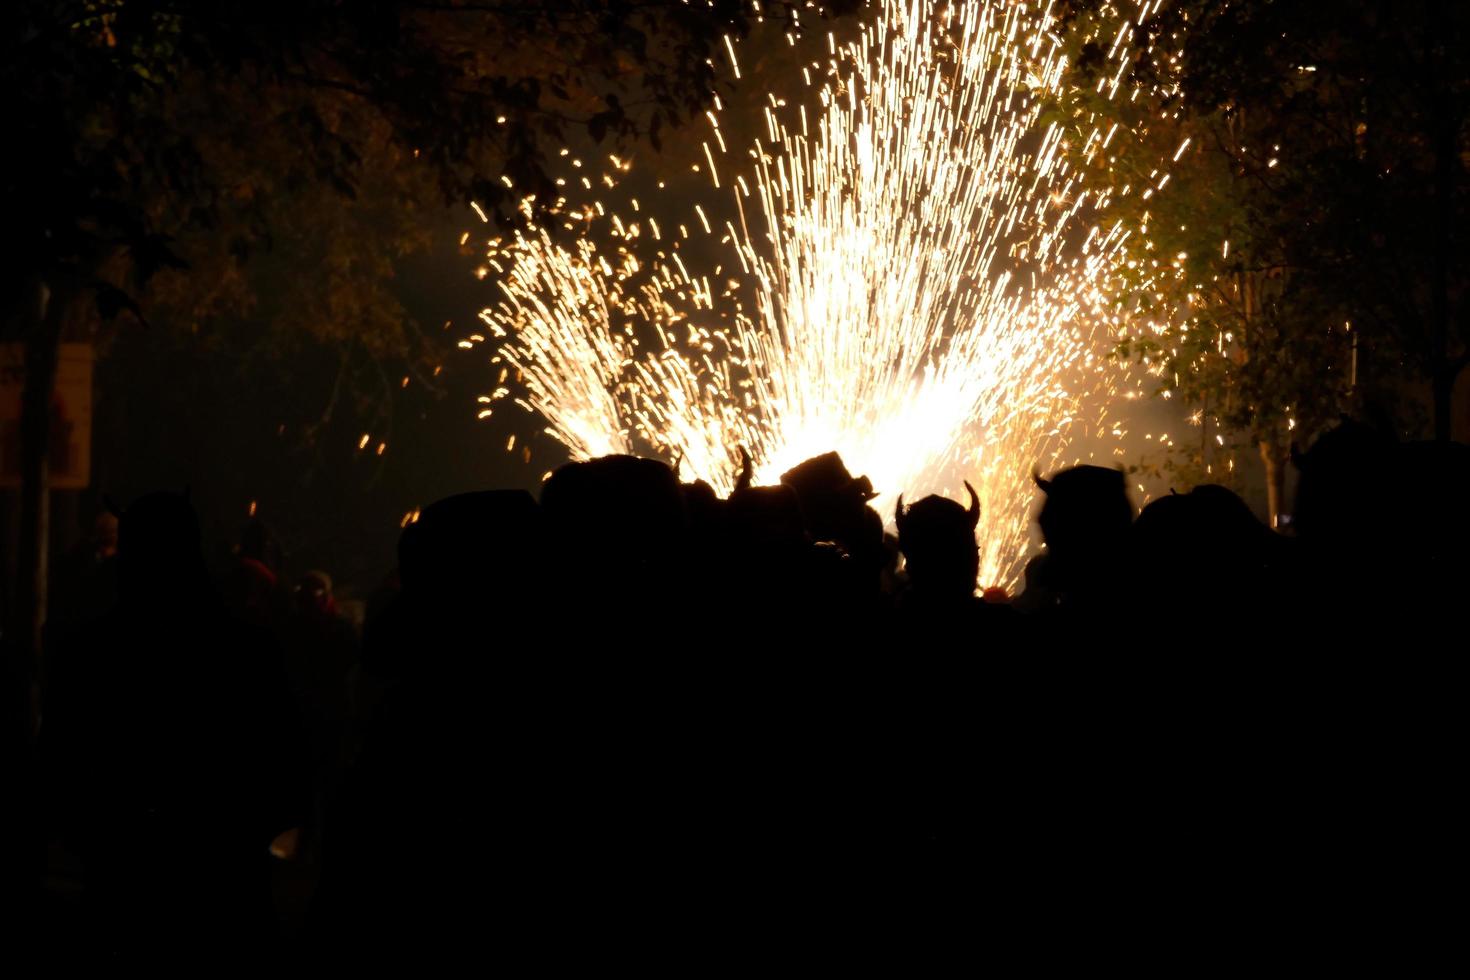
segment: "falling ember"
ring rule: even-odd
[[[748,172],[722,184],[739,221],[725,227],[747,281],[715,298],[708,277],[658,247],[657,225],[643,244],[629,228],[615,254],[605,256],[585,237],[566,247],[542,231],[518,231],[511,242],[492,241],[489,259],[508,262],[500,303],[483,313],[506,361],[523,373],[528,403],[576,459],[648,447],[682,461],[682,472],[729,490],[738,446],[748,448],[766,482],[807,457],[833,449],[884,493],[874,504],[887,518],[896,494],[952,493],[969,479],[981,494],[981,583],[1013,586],[1027,552],[1032,467],[1053,468],[1084,417],[1099,431],[1111,430],[1097,404],[1117,381],[1104,369],[1116,304],[1113,272],[1125,258],[1126,229],[1103,216],[1107,192],[1092,191],[1067,154],[1111,141],[1080,113],[1066,125],[1041,119],[1044,102],[1065,93],[1065,61],[1046,9],[998,0],[940,5],[934,0],[883,0],[857,41],[831,44],[830,69],[788,123],[773,95],[765,124],[772,142],[756,146]],[[704,206],[694,205],[699,225],[711,231]],[[1120,74],[1128,52],[1113,45]],[[657,341],[639,344],[640,329]]]

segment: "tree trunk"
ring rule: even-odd
[[[1287,472],[1288,453],[1276,436],[1260,439],[1258,446],[1265,470],[1265,481],[1267,496],[1267,518],[1269,526],[1274,529],[1278,529],[1284,504],[1285,481]]]
[[[41,650],[41,631],[46,619],[49,524],[48,470],[52,409],[63,320],[67,304],[65,297],[53,294],[42,284],[39,299],[39,316],[26,336],[25,383],[21,398],[20,441],[21,482],[17,590],[17,614],[20,645],[34,669]]]

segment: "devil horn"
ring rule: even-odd
[[[969,518],[971,529],[977,527],[981,514],[981,508],[977,493],[968,481],[964,481],[964,485],[969,495],[970,502],[967,512]]]
[[[734,489],[738,491],[750,489],[753,481],[753,464],[750,456],[745,447],[741,446],[738,450],[741,461],[741,466]]]

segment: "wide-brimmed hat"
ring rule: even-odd
[[[779,482],[796,490],[799,497],[808,498],[823,496],[857,497],[866,502],[877,496],[868,477],[864,476],[853,478],[838,453],[834,451],[810,458],[782,474]]]

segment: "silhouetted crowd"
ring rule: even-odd
[[[1133,507],[1121,470],[1079,465],[1036,479],[1042,548],[1017,595],[977,591],[979,500],[901,499],[889,534],[868,482],[828,453],[756,487],[747,468],[728,499],[651,459],[617,456],[562,466],[540,492],[483,491],[437,501],[402,531],[395,574],[370,603],[361,633],[337,610],[329,576],[313,572],[285,591],[268,534],[254,524],[223,582],[206,572],[198,523],[187,497],[160,492],[133,502],[76,571],[80,585],[49,627],[35,764],[17,784],[34,804],[31,874],[31,952],[54,964],[195,967],[636,972],[687,975],[765,971],[1104,968],[1171,972],[1428,965],[1433,934],[1451,920],[1462,861],[1461,681],[1470,543],[1470,449],[1398,443],[1346,422],[1300,456],[1293,536],[1269,530],[1231,490],[1209,485]],[[48,899],[58,854],[77,860],[80,895]]]

